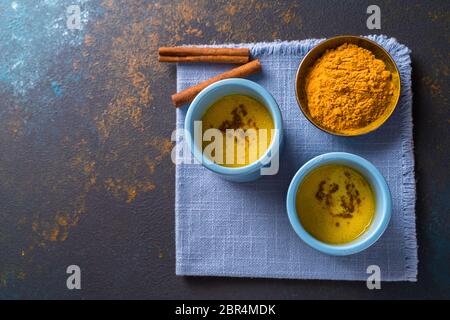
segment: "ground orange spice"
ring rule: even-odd
[[[349,132],[364,128],[378,119],[384,114],[390,106],[396,89],[393,79],[393,74],[387,70],[384,62],[376,58],[372,52],[353,44],[344,44],[335,49],[329,50],[311,67],[306,78],[306,92],[308,104],[308,111],[311,117],[323,127],[334,132]]]

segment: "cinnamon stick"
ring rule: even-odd
[[[258,72],[262,69],[259,60],[254,60],[250,62],[209,79],[194,86],[173,95],[172,96],[172,101],[175,107],[180,107],[185,104],[191,102],[199,92],[211,84],[218,81],[229,78],[244,77]]]
[[[159,50],[159,55],[164,56],[213,56],[211,55],[218,56],[249,56],[251,51],[247,48],[221,48],[199,47],[160,47]]]
[[[248,56],[225,56],[203,55],[201,56],[159,56],[159,62],[198,62],[221,63],[226,63],[241,64],[246,63],[250,60]]]

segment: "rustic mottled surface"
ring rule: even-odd
[[[0,7],[0,298],[264,298],[449,297],[450,282],[448,269],[450,260],[449,217],[449,133],[450,120],[448,95],[449,79],[450,6],[448,1],[377,1],[382,11],[382,33],[395,37],[412,49],[414,76],[413,82],[418,202],[417,209],[420,265],[418,283],[385,283],[379,293],[367,290],[364,283],[217,278],[184,278],[174,276],[174,166],[170,159],[172,146],[170,139],[176,118],[169,97],[175,90],[175,66],[158,63],[156,49],[163,45],[305,39],[343,34],[370,34],[365,25],[367,1],[196,1],[42,0],[4,0]],[[82,291],[67,291],[65,268],[71,264],[78,264],[82,270]],[[66,7],[71,4],[80,4],[82,13],[82,30],[69,30],[66,26]]]

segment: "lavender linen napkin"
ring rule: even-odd
[[[378,130],[368,135],[353,138],[332,136],[321,131],[308,122],[297,105],[294,89],[296,71],[301,58],[320,40],[314,39],[301,41],[245,44],[238,45],[249,47],[253,57],[260,59],[264,72],[249,78],[265,87],[279,103],[284,120],[285,147],[280,159],[280,170],[277,176],[266,176],[254,182],[241,184],[225,181],[198,164],[177,164],[176,169],[176,275],[187,275],[346,280],[366,280],[368,276],[366,272],[369,265],[377,265],[381,268],[381,281],[417,281],[417,246],[415,226],[415,189],[412,126],[412,104],[410,50],[392,38],[384,36],[368,36],[388,50],[395,60],[401,73],[402,91],[400,102],[393,116]],[[346,257],[327,256],[310,248],[298,238],[289,223],[285,207],[286,193],[291,179],[300,166],[313,157],[330,151],[343,151],[357,154],[369,160],[377,166],[388,182],[393,198],[393,214],[388,229],[378,242],[366,251]],[[230,66],[213,64],[179,64],[177,68],[177,89],[182,90],[230,68]],[[187,107],[177,111],[177,127],[182,129]]]

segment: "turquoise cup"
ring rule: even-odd
[[[260,85],[252,81],[238,78],[233,78],[216,82],[203,89],[196,97],[190,105],[185,118],[185,131],[187,146],[197,161],[198,161],[206,168],[225,179],[236,182],[246,182],[254,180],[264,175],[272,175],[277,173],[270,169],[279,164],[273,161],[278,161],[283,143],[283,126],[281,113],[277,103],[270,93]],[[200,121],[208,108],[216,101],[225,96],[235,94],[239,94],[248,96],[254,98],[263,104],[271,114],[274,124],[275,133],[272,137],[272,141],[265,153],[256,161],[245,166],[239,167],[226,167],[215,163],[203,154],[201,146],[195,142],[195,137],[194,132],[195,128],[194,121]]]
[[[330,255],[341,256],[353,254],[360,252],[368,248],[378,240],[387,228],[391,217],[392,203],[391,195],[387,184],[384,178],[377,168],[372,163],[361,157],[353,154],[342,152],[332,152],[317,156],[306,163],[298,170],[291,182],[288,190],[286,202],[289,220],[294,230],[297,234],[306,244],[319,251]],[[376,205],[374,217],[372,223],[364,233],[356,239],[348,243],[336,245],[329,244],[319,241],[307,232],[303,227],[297,213],[296,204],[297,190],[306,176],[315,169],[321,166],[330,164],[338,164],[347,166],[359,172],[370,184],[375,195],[375,201]]]

